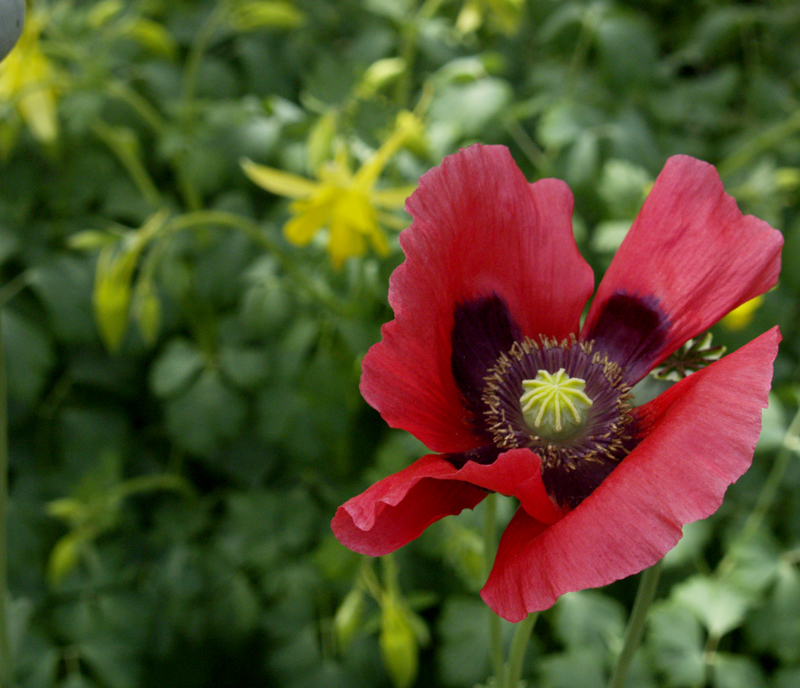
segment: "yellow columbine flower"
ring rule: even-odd
[[[19,42],[0,65],[0,100],[8,100],[14,104],[20,117],[26,124],[35,138],[44,143],[51,143],[57,138],[58,130],[56,92],[53,86],[54,68],[49,60],[42,51],[39,38],[43,27],[42,14],[34,14],[27,19]]]
[[[722,324],[729,329],[735,331],[744,329],[752,320],[755,313],[762,303],[764,299],[763,295],[760,295],[744,303],[726,315],[722,320]]]
[[[382,257],[390,252],[387,239],[379,223],[379,211],[402,208],[405,198],[414,190],[413,186],[388,189],[375,189],[376,183],[389,160],[404,143],[420,133],[422,125],[415,115],[403,111],[398,117],[396,129],[386,141],[354,174],[351,170],[344,149],[340,149],[333,160],[323,165],[317,174],[317,181],[255,163],[246,159],[241,163],[245,173],[254,183],[275,194],[295,199],[289,207],[293,216],[284,227],[284,233],[288,241],[298,246],[308,245],[317,232],[326,226],[329,231],[328,250],[334,267],[340,268],[348,257],[363,255],[369,245]]]

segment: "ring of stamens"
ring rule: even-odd
[[[484,403],[484,423],[497,447],[503,450],[526,447],[534,450],[542,457],[543,467],[573,469],[583,462],[619,462],[634,446],[630,388],[624,381],[619,365],[594,349],[594,342],[578,342],[573,338],[561,342],[545,339],[538,343],[530,339],[516,342],[508,352],[501,354],[486,376],[482,399]],[[585,383],[585,395],[589,401],[581,413],[585,414],[578,428],[561,436],[556,432],[547,436],[526,420],[521,399],[525,392],[523,381],[535,380],[541,371],[555,377],[561,369],[568,378],[578,378]]]

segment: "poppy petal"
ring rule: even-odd
[[[332,521],[332,530],[341,543],[355,551],[372,556],[380,556],[391,552],[419,536],[429,525],[445,516],[459,513],[466,508],[473,508],[487,495],[486,491],[463,481],[450,479],[458,470],[438,455],[426,455],[401,471],[385,478],[339,507]]]
[[[409,198],[406,208],[415,220],[399,237],[407,258],[390,279],[389,300],[396,318],[382,328],[383,341],[372,348],[363,361],[362,394],[391,426],[409,430],[433,451],[456,452],[473,449],[485,441],[475,434],[451,369],[452,339],[455,307],[472,299],[500,297],[525,336],[543,335],[561,339],[577,331],[580,315],[593,287],[592,271],[579,254],[573,236],[571,218],[573,199],[567,185],[554,179],[529,184],[505,147],[475,145],[450,156],[420,179],[419,189]]]
[[[732,197],[725,193],[720,178],[712,165],[687,156],[674,156],[668,160],[629,232],[615,256],[599,287],[583,328],[582,338],[596,340],[623,369],[629,382],[635,382],[689,339],[703,332],[733,309],[776,285],[780,268],[781,234],[754,216],[743,216]]]
[[[540,457],[531,450],[522,448],[511,450],[500,454],[496,460],[489,464],[480,464],[469,460],[457,473],[458,478],[497,493],[515,497],[520,501],[521,505],[530,515],[543,523],[551,524],[561,519],[565,513],[548,497],[542,478]]]
[[[761,410],[765,408],[780,336],[776,327],[740,349],[683,380],[637,411],[646,438],[579,507],[548,528],[520,509],[504,533],[492,571],[481,595],[501,617],[518,622],[528,613],[547,608],[563,593],[605,585],[643,570],[661,559],[680,539],[683,525],[715,513],[728,486],[749,468],[761,425]]]

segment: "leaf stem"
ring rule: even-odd
[[[622,688],[625,684],[627,676],[634,654],[640,643],[646,622],[648,612],[655,595],[661,572],[662,562],[660,561],[642,572],[633,606],[626,631],[623,646],[616,663],[609,684],[609,688]]]

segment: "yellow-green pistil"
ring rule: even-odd
[[[553,440],[568,439],[585,424],[587,417],[587,410],[591,407],[593,402],[585,393],[585,380],[578,378],[571,378],[562,367],[554,374],[544,370],[539,370],[534,380],[522,380],[524,392],[520,398],[521,407],[525,421],[531,431],[544,439]]]

